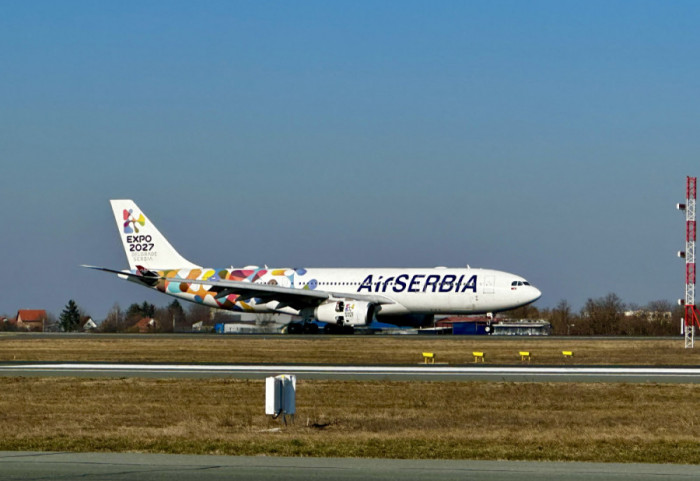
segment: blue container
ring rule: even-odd
[[[487,324],[484,322],[456,322],[452,324],[453,328],[453,335],[487,335],[488,333],[486,330]]]

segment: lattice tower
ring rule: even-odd
[[[686,275],[684,307],[684,320],[685,348],[694,348],[694,334],[696,325],[700,328],[700,322],[698,318],[698,313],[695,303],[696,266],[695,257],[696,229],[696,211],[697,181],[697,177],[687,177],[686,188],[686,205],[680,204],[678,207],[686,212],[686,248],[684,255],[686,262]]]

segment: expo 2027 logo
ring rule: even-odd
[[[145,224],[145,217],[141,213],[137,219],[133,214],[133,209],[124,209],[123,214],[124,223],[123,225],[124,229],[124,233],[129,234],[134,233],[139,233],[139,225],[143,227]]]

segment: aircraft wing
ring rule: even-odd
[[[245,301],[255,298],[260,303],[275,301],[298,310],[308,307],[315,307],[332,297],[358,300],[380,304],[394,304],[394,301],[384,296],[302,289],[265,284],[225,280],[197,280],[174,277],[164,277],[156,275],[154,271],[138,272],[124,271],[95,266],[83,265],[83,267],[99,270],[140,281],[147,284],[152,285],[161,280],[177,283],[185,283],[212,286],[217,298],[223,298],[231,294],[239,295],[237,301]]]
[[[295,309],[301,309],[305,307],[315,307],[332,297],[359,300],[380,304],[394,304],[392,300],[383,296],[333,292],[293,288],[274,285],[247,282],[224,280],[197,280],[176,278],[162,278],[168,282],[198,284],[218,288],[217,298],[222,298],[232,294],[239,295],[237,301],[245,301],[254,298],[260,303],[276,301]]]

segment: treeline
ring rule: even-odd
[[[653,301],[644,306],[626,305],[614,292],[599,298],[589,298],[582,309],[575,313],[566,300],[562,300],[553,308],[538,308],[532,305],[504,313],[504,316],[513,319],[542,319],[551,323],[553,335],[572,335],[589,336],[596,335],[619,336],[667,336],[680,334],[680,323],[683,316],[683,307],[673,305],[667,301]]]
[[[201,321],[206,326],[210,326],[229,315],[227,311],[215,310],[203,305],[187,303],[188,307],[184,309],[178,300],[174,300],[165,307],[158,307],[146,301],[140,304],[134,302],[124,310],[117,302],[110,310],[104,320],[94,319],[71,298],[58,317],[48,312],[43,323],[43,332],[75,332],[89,330],[94,332],[121,333],[140,332],[139,322],[145,319],[152,321],[148,325],[148,332],[166,333],[171,332],[188,332],[192,331],[192,325]],[[0,322],[0,331],[16,331],[21,330],[14,322]],[[91,320],[95,323],[95,327],[91,329],[85,324]],[[10,320],[9,316],[5,315],[0,318]]]
[[[98,331],[107,333],[124,332],[139,332],[138,322],[145,318],[155,320],[149,328],[149,332],[187,332],[191,330],[193,324],[200,322],[207,326],[214,322],[216,316],[212,316],[212,309],[204,305],[188,303],[188,308],[184,309],[177,299],[164,307],[158,307],[145,301],[141,304],[132,304],[124,310],[117,303],[112,307],[104,320],[99,326]]]
[[[683,308],[666,301],[653,301],[644,306],[626,305],[614,292],[599,298],[589,298],[581,310],[576,313],[565,299],[552,308],[541,308],[531,305],[503,313],[499,317],[513,319],[541,319],[549,322],[552,327],[551,335],[591,336],[596,335],[619,336],[667,336],[680,334],[680,321],[683,316]],[[217,310],[198,304],[187,303],[186,310],[177,299],[164,307],[158,307],[145,301],[140,304],[134,303],[124,309],[118,304],[113,305],[103,322],[95,320],[97,332],[113,333],[120,332],[139,332],[140,328],[138,324],[143,318],[155,320],[148,327],[148,332],[191,332],[193,324],[200,322],[205,326],[212,326],[217,322],[229,319],[228,311]],[[90,317],[71,299],[57,319],[49,313],[45,322],[45,330],[66,332],[83,330],[84,324]],[[9,323],[0,323],[0,330],[17,330],[16,326]]]

